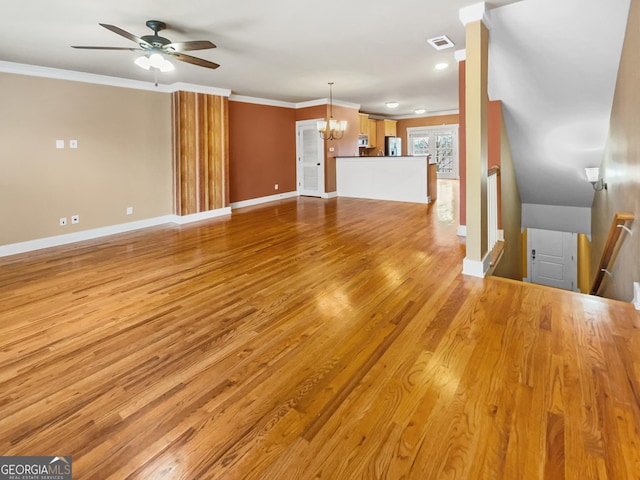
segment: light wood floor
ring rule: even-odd
[[[167,226],[0,260],[0,455],[73,455],[74,479],[409,479],[640,479],[640,320],[630,305],[495,278],[479,279],[460,275],[465,246],[456,235],[456,203],[446,198],[456,189],[453,182],[441,182],[438,203],[429,206],[364,200],[299,198],[235,211],[232,216],[183,227]]]

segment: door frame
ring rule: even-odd
[[[324,141],[319,137],[317,156],[317,162],[320,164],[318,170],[318,183],[319,189],[317,194],[310,193],[303,188],[303,172],[301,160],[302,158],[302,150],[301,146],[302,136],[300,135],[302,127],[311,127],[317,131],[317,122],[323,120],[321,117],[317,119],[296,121],[296,129],[295,133],[296,137],[296,190],[298,195],[307,196],[317,196],[321,198],[325,196],[325,150]]]

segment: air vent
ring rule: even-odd
[[[440,36],[432,38],[427,40],[430,45],[437,50],[441,50],[453,47],[455,46],[453,42],[445,35]]]

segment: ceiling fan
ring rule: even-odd
[[[220,66],[213,62],[181,53],[185,51],[200,50],[216,48],[216,45],[206,40],[179,42],[172,43],[169,39],[159,36],[157,33],[167,28],[166,23],[156,20],[147,20],[146,25],[153,31],[153,35],[136,36],[114,25],[100,23],[101,26],[115,33],[136,43],[138,47],[131,48],[125,47],[81,46],[73,46],[71,48],[101,50],[118,50],[141,51],[146,54],[136,60],[136,64],[148,70],[152,66],[155,70],[166,71],[173,69],[172,65],[165,59],[165,55],[178,60],[195,65],[212,69],[216,69]]]

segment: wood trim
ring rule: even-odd
[[[496,165],[494,165],[488,169],[488,175],[486,176],[499,175],[500,175],[500,166]]]
[[[617,251],[618,240],[623,229],[619,227],[634,219],[634,213],[618,212],[615,215],[611,225],[606,243],[603,252],[590,292],[591,295],[596,295],[604,279],[605,271],[610,269],[615,260],[615,255]]]
[[[578,279],[578,289],[585,294],[589,293],[589,283],[590,261],[590,257],[591,245],[587,235],[583,233],[579,233],[577,238],[578,244],[578,253],[577,251],[578,263],[577,273]]]
[[[186,215],[223,208],[229,206],[228,149],[228,98],[220,96],[181,91],[173,93],[174,189],[174,212],[179,215]]]

